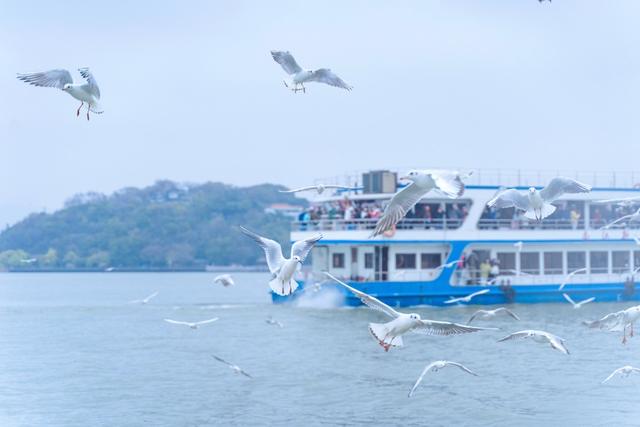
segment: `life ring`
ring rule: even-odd
[[[396,227],[394,224],[391,228],[383,232],[383,235],[386,237],[392,237],[395,235],[396,231]]]

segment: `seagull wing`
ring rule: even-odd
[[[623,316],[621,311],[613,313],[610,313],[598,320],[592,321],[585,321],[582,323],[590,328],[594,328],[612,330],[618,327],[623,319]]]
[[[212,355],[213,358],[227,365],[228,366],[235,366],[235,365],[215,355]]]
[[[465,298],[451,298],[443,302],[446,304],[450,304],[458,302],[463,300]]]
[[[437,321],[424,319],[420,321],[420,325],[412,330],[414,332],[425,335],[439,335],[443,336],[452,335],[456,335],[484,330],[495,330],[492,328],[486,328],[476,327],[443,321]]]
[[[591,191],[591,186],[582,183],[570,178],[562,177],[557,177],[552,179],[546,187],[540,191],[540,195],[545,202],[550,203],[554,201],[566,193],[586,193]]]
[[[245,371],[241,369],[238,371],[243,375],[249,378],[253,379],[253,378],[250,374]]]
[[[602,229],[607,229],[616,224],[620,222],[624,221],[633,217],[635,215],[625,215],[613,221],[602,227]]]
[[[413,394],[422,381],[427,372],[429,372],[432,368],[437,362],[432,362],[424,368],[420,375],[414,384],[408,395],[408,397],[412,397]]]
[[[291,257],[296,256],[296,255],[300,257],[302,262],[305,260],[313,246],[321,239],[323,238],[323,234],[318,234],[308,239],[297,241],[292,245],[291,250]]]
[[[63,89],[65,84],[72,84],[73,80],[68,70],[62,69],[49,70],[51,71],[20,74],[16,75],[18,79],[35,86],[46,87],[52,87],[60,89]]]
[[[603,384],[607,382],[621,371],[622,368],[617,368],[619,369],[614,370],[608,377],[601,382],[601,384]]]
[[[575,302],[568,294],[564,293],[562,294],[565,299],[566,300],[571,304],[574,306],[577,304]]]
[[[488,293],[489,291],[490,293],[490,289],[484,289],[479,291],[478,291],[471,294],[466,297],[470,299],[472,299],[471,298]]]
[[[524,331],[518,331],[498,340],[498,342],[502,342],[507,340],[511,340],[521,338],[527,335],[531,331],[527,330],[522,330]]]
[[[467,324],[470,324],[477,316],[481,314],[486,313],[486,311],[484,310],[478,310],[474,313],[473,313],[469,320],[468,319]]]
[[[215,318],[214,318],[202,321],[196,322],[195,321],[195,325],[201,325],[211,323],[216,321],[220,319],[217,317]]]
[[[465,185],[458,173],[452,172],[438,171],[440,172],[431,172],[430,175],[436,184],[436,188],[450,198],[458,198],[464,193]]]
[[[350,286],[327,272],[324,274],[346,288],[356,295],[364,304],[371,308],[379,311],[391,317],[396,318],[401,314],[386,304],[376,298],[358,290]]]
[[[514,189],[508,189],[499,193],[492,199],[486,205],[490,207],[495,207],[499,209],[505,208],[514,207],[518,209],[526,211],[529,207],[529,201],[528,197],[518,191]]]
[[[282,66],[286,73],[290,74],[295,74],[303,70],[297,63],[293,56],[287,51],[271,51],[271,55],[276,62]]]
[[[505,312],[510,316],[516,320],[520,320],[520,319],[515,313],[508,309],[504,307],[501,307],[497,309],[494,311],[499,312]]]
[[[401,190],[393,196],[386,208],[382,216],[377,223],[374,231],[370,237],[374,237],[390,229],[397,224],[416,203],[427,193],[432,189],[430,188],[424,188],[412,183]]]
[[[285,261],[280,244],[273,240],[261,236],[241,226],[240,229],[243,233],[257,242],[259,246],[263,248],[265,254],[268,267],[271,273],[276,272]]]
[[[472,371],[463,365],[457,362],[445,361],[445,363],[446,365],[455,366],[466,372],[475,376],[478,376],[478,374]]]
[[[286,190],[279,190],[279,192],[284,193],[293,193],[312,190],[317,190],[317,187],[315,186],[307,186],[305,187],[301,187],[296,189]]]
[[[142,300],[147,302],[154,298],[158,295],[158,292],[155,292],[145,298],[143,299],[145,300]]]
[[[350,91],[353,87],[348,84],[339,77],[329,69],[322,68],[314,71],[313,74],[309,80],[324,83],[336,87],[342,88]]]
[[[336,185],[328,184],[323,186],[327,189],[336,189],[351,190],[355,190],[359,189],[355,187],[351,187],[339,185]]]
[[[164,319],[164,321],[172,324],[183,325],[190,326],[191,324],[192,323],[182,321],[178,321],[170,319]]]
[[[581,306],[585,304],[589,303],[595,300],[597,298],[593,297],[590,297],[590,298],[583,300],[578,303],[579,306]]]
[[[92,73],[90,71],[88,67],[78,69],[82,77],[86,79],[88,84],[89,92],[99,99],[100,97],[100,91],[97,83]]]

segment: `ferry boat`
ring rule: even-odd
[[[640,202],[625,199],[640,197],[640,173],[477,171],[467,179],[464,193],[459,199],[450,199],[434,190],[428,193],[394,229],[374,238],[369,237],[385,205],[402,185],[394,171],[384,170],[348,176],[331,182],[357,187],[357,191],[341,191],[312,198],[310,208],[292,223],[291,241],[307,238],[320,232],[325,236],[313,249],[311,255],[311,270],[301,285],[303,291],[284,297],[272,294],[273,302],[280,303],[297,298],[314,283],[326,281],[325,271],[392,306],[443,305],[451,297],[460,297],[485,289],[491,290],[472,299],[471,304],[566,302],[563,293],[576,300],[594,297],[597,302],[639,300],[640,294],[635,288],[635,277],[640,268],[640,221],[620,222],[609,228],[603,228],[614,220],[636,211]],[[591,193],[565,195],[554,203],[558,210],[542,221],[530,221],[513,209],[487,209],[487,202],[505,187],[525,191],[531,187],[542,188],[555,176],[567,176],[593,186]],[[341,287],[337,287],[344,295],[344,304],[353,306],[362,304],[356,297]]]

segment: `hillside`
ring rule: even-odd
[[[277,191],[281,186],[266,184],[242,188],[219,183],[207,183],[200,185],[183,185],[168,181],[160,181],[146,188],[125,188],[109,196],[97,193],[79,194],[67,201],[64,208],[53,213],[37,213],[4,230],[0,235],[0,266],[12,269],[99,269],[107,268],[162,269],[202,268],[207,265],[252,265],[264,263],[262,252],[256,244],[237,232],[237,225],[243,225],[282,242],[288,242],[291,218],[275,213],[265,213],[265,208],[274,203],[284,203],[304,207],[305,201]]]

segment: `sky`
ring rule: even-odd
[[[152,1],[66,2],[1,0],[0,13],[0,224],[12,224],[34,211],[56,211],[72,194],[89,191],[109,193],[126,186],[146,186],[161,178],[190,183],[217,181],[242,186],[268,182],[294,186],[308,185],[317,179],[371,169],[435,168],[439,167],[622,171],[639,170],[640,95],[640,1],[562,0],[540,3],[536,0],[306,1]],[[16,73],[67,67],[78,80],[77,67],[89,66],[101,88],[104,115],[76,118],[77,101],[59,90],[29,86],[15,78]],[[355,88],[350,92],[320,84],[309,84],[307,94],[289,92],[282,83],[285,73],[271,58],[269,50],[290,50],[303,68],[329,67]]]

